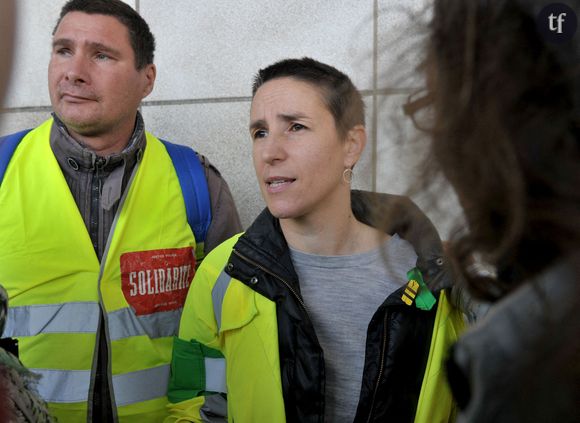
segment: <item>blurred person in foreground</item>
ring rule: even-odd
[[[36,385],[38,376],[26,369],[17,358],[18,350],[16,340],[9,338],[2,338],[7,316],[8,304],[8,295],[0,283],[0,422],[29,423],[47,423],[52,421],[46,405],[36,392]],[[11,0],[0,1],[0,55],[3,59],[0,65],[0,106],[9,82],[16,18],[16,3]]]
[[[545,36],[550,14],[541,11],[549,1],[510,1],[436,0],[434,6],[425,65],[427,86],[426,95],[407,104],[406,109],[420,127],[428,131],[432,138],[430,158],[455,189],[464,211],[466,227],[460,228],[450,245],[451,252],[472,294],[484,300],[495,302],[488,314],[457,342],[450,352],[447,369],[450,385],[461,410],[459,422],[580,422],[580,41],[578,33],[569,41],[554,43]],[[574,12],[580,12],[580,1],[566,1]],[[432,171],[424,180],[434,180]]]
[[[353,172],[366,144],[364,101],[349,78],[333,67],[308,58],[282,60],[259,71],[255,78],[249,124],[257,182],[267,206],[246,232],[223,243],[208,255],[197,273],[185,304],[178,337],[174,345],[171,381],[168,394],[172,416],[166,422],[214,422],[226,420],[238,423],[327,422],[417,422],[448,421],[454,415],[454,403],[441,375],[441,357],[463,326],[462,315],[447,301],[451,279],[443,259],[441,241],[431,222],[408,198],[350,190]],[[398,211],[385,232],[376,228],[377,218],[372,215],[373,205],[397,202]]]
[[[14,39],[16,12],[16,5],[14,0],[5,0],[0,3],[0,55],[3,59],[0,65],[0,103],[1,105],[7,88],[12,61],[12,56],[14,48],[13,44]]]

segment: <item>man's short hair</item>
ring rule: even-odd
[[[56,25],[53,31],[54,34],[65,15],[71,12],[82,12],[88,14],[100,14],[114,17],[120,21],[128,30],[131,45],[135,55],[135,65],[138,70],[142,69],[147,65],[153,63],[155,46],[155,41],[147,23],[135,10],[125,3],[119,0],[69,0],[62,8]]]
[[[350,129],[357,125],[365,125],[364,106],[361,95],[348,76],[333,67],[310,58],[306,57],[299,59],[284,59],[258,71],[254,79],[252,90],[252,97],[265,82],[275,79],[286,77],[309,83],[314,87],[320,89],[325,104],[334,118],[337,129],[340,135],[345,136]]]

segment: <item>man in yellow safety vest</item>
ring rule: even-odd
[[[188,288],[202,254],[241,230],[240,221],[227,184],[207,159],[188,150],[200,173],[191,175],[192,185],[185,184],[170,149],[175,147],[146,132],[138,106],[154,87],[156,68],[153,63],[154,39],[145,20],[121,0],[70,0],[63,7],[53,35],[48,77],[53,117],[20,137],[0,182],[0,280],[11,298],[4,335],[18,338],[21,362],[42,376],[37,389],[60,422],[160,422],[166,414],[166,392],[173,341]],[[200,186],[196,199],[210,197],[199,206],[208,218],[202,236],[197,233],[190,217],[187,198]]]

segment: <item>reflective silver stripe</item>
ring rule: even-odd
[[[117,404],[122,406],[166,396],[170,368],[169,364],[159,367],[113,376],[113,387]],[[42,376],[38,384],[38,392],[46,401],[60,403],[86,402],[88,398],[88,393],[91,371],[81,371],[37,369],[30,369],[34,372]]]
[[[157,398],[166,396],[170,370],[170,365],[166,365],[158,367],[113,376],[112,380],[116,405],[121,406],[141,402]]]
[[[39,369],[32,368],[31,371],[42,376],[37,385],[38,392],[45,401],[56,403],[88,402],[88,392],[91,372],[88,370],[61,370]]]
[[[149,315],[138,316],[129,308],[124,308],[107,314],[110,338],[112,341],[134,336],[146,335],[150,338],[171,337],[177,335],[180,318],[182,309],[154,313]]]
[[[227,393],[226,374],[226,364],[224,358],[212,358],[204,357],[205,364],[205,368],[206,382],[205,391]]]
[[[220,330],[221,326],[222,306],[226,291],[228,287],[231,280],[231,277],[222,270],[212,290],[212,297],[214,312],[215,320],[216,318],[218,333]]]
[[[95,333],[98,327],[99,317],[99,305],[95,302],[69,302],[71,303],[53,304],[39,304],[26,306],[10,307],[8,311],[7,322],[6,328],[3,336],[10,337],[18,337],[33,336],[43,333]]]
[[[9,308],[4,336],[16,337],[33,336],[43,333],[95,333],[98,327],[99,315],[99,307],[97,303],[84,302],[82,303],[73,303],[21,306]],[[132,336],[146,335],[152,338],[176,336],[182,309],[155,313],[150,315],[136,316],[130,308],[124,308],[109,314],[108,318],[112,340],[120,339]]]
[[[204,399],[204,405],[200,409],[200,413],[201,421],[205,423],[227,423],[227,402],[225,398],[218,394],[215,395],[205,396]]]

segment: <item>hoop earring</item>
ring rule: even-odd
[[[353,176],[353,170],[349,168],[346,168],[343,172],[342,177],[345,183],[349,184],[352,182]]]

